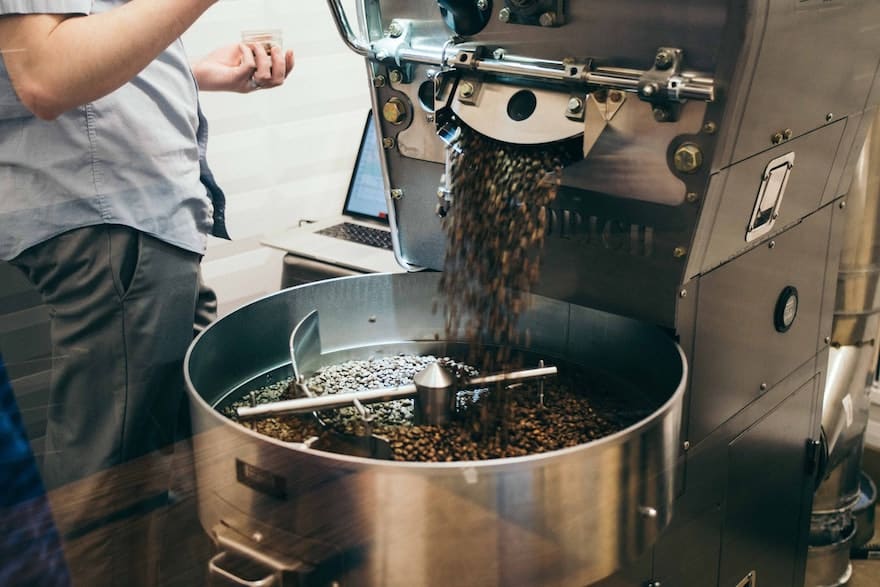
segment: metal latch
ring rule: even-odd
[[[750,218],[745,236],[745,241],[750,242],[762,236],[770,231],[779,215],[779,210],[795,157],[794,152],[790,152],[769,162],[762,175],[762,180],[760,184],[753,211]]]

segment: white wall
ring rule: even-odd
[[[283,253],[260,245],[261,236],[295,225],[302,219],[311,219],[340,211],[369,102],[368,80],[363,59],[348,50],[339,38],[324,0],[220,0],[182,37],[192,60],[213,49],[239,40],[241,29],[273,28],[282,29],[285,47],[294,49],[296,66],[285,84],[278,88],[244,95],[204,92],[201,96],[202,106],[209,123],[208,161],[227,197],[227,220],[233,242],[211,239],[203,266],[204,278],[218,293],[221,315],[255,298],[279,289]],[[351,21],[355,22],[354,1],[347,1]]]

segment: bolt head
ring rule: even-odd
[[[378,75],[373,78],[372,82],[374,87],[381,88],[379,87],[384,87],[386,83],[386,78],[382,75]]]
[[[389,78],[392,83],[401,83],[403,79],[403,75],[401,71],[394,69],[389,74]]]
[[[655,84],[647,84],[641,88],[641,92],[643,96],[647,97],[651,97],[657,92],[658,88]]]
[[[676,170],[682,173],[695,173],[701,167],[703,160],[703,155],[701,149],[695,144],[686,143],[678,147],[674,155],[673,160]]]
[[[783,131],[783,137],[785,140],[789,140],[793,137],[793,133],[792,129],[788,128]]]
[[[551,27],[555,25],[557,18],[555,13],[551,12],[546,12],[540,15],[539,20],[540,25],[544,27]]]
[[[401,36],[404,31],[404,27],[400,23],[396,21],[392,21],[388,28],[388,35],[393,38],[397,38]]]
[[[832,121],[834,117],[833,113],[827,113],[825,117],[825,121],[828,122]]]
[[[509,22],[511,14],[509,8],[505,7],[499,11],[498,16],[499,20],[505,23]]]
[[[695,192],[688,192],[686,195],[686,201],[690,203],[694,203],[698,201],[699,197],[697,193]]]
[[[402,101],[398,98],[391,98],[384,104],[382,112],[385,120],[394,125],[398,125],[403,123],[406,117],[406,108]]]
[[[687,250],[686,247],[680,246],[674,248],[673,253],[673,257],[677,258],[681,258],[685,256],[687,254]]]
[[[390,190],[390,195],[392,199],[397,200],[401,199],[403,196],[403,190],[399,188],[394,188]]]
[[[771,143],[774,144],[780,144],[784,139],[784,135],[780,132],[775,132],[771,137]]]
[[[569,113],[574,114],[580,113],[583,108],[583,100],[578,97],[571,97],[568,103],[567,109]]]
[[[382,144],[384,149],[389,149],[393,148],[394,144],[394,139],[389,137],[386,137],[382,139]]]
[[[658,69],[667,69],[672,66],[673,60],[673,56],[671,52],[663,50],[658,52],[655,57],[655,67]]]
[[[480,11],[484,11],[488,9],[489,5],[489,4],[488,0],[477,0],[476,5],[477,7]]]
[[[623,97],[623,93],[618,90],[613,90],[608,93],[608,99],[614,103],[618,103],[622,101]]]
[[[497,60],[501,60],[504,58],[505,54],[506,53],[504,49],[500,48],[496,48],[493,52],[493,58]]]
[[[671,116],[671,112],[666,108],[660,107],[658,106],[653,109],[653,115],[654,119],[658,122],[666,122],[670,120]]]
[[[469,98],[473,96],[475,91],[475,88],[473,84],[469,82],[463,82],[460,87],[459,92],[459,96],[462,98]]]
[[[703,128],[703,132],[707,134],[714,134],[717,130],[717,126],[714,122],[710,121],[704,124]]]

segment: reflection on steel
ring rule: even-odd
[[[320,282],[279,292],[245,306],[215,322],[190,348],[184,367],[192,406],[201,520],[208,531],[222,524],[243,543],[257,530],[274,552],[280,548],[285,558],[297,558],[341,583],[365,587],[415,584],[426,587],[468,584],[489,587],[516,584],[526,577],[529,585],[561,586],[590,584],[644,553],[669,522],[676,481],[681,409],[687,370],[680,348],[660,329],[631,320],[534,296],[519,327],[531,331],[531,351],[566,362],[597,368],[617,382],[614,393],[656,406],[647,418],[612,436],[563,450],[517,458],[451,463],[415,463],[380,461],[321,451],[264,437],[225,418],[214,406],[243,396],[254,386],[289,374],[289,337],[294,326],[315,308],[321,313],[321,339],[325,356],[336,361],[402,352],[443,353],[450,343],[434,338],[444,327],[444,317],[431,313],[439,282],[437,273],[373,275]]]

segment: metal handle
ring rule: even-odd
[[[275,585],[282,586],[287,578],[309,572],[311,567],[300,560],[272,551],[263,544],[264,539],[257,532],[251,538],[222,523],[214,527],[212,534],[215,542],[220,552],[209,561],[209,575],[218,576],[237,585],[252,587],[269,587]],[[229,569],[222,566],[223,562],[230,554],[267,571],[267,575],[259,579],[250,580],[240,577]]]
[[[211,558],[209,562],[209,574],[212,576],[219,576],[234,584],[249,587],[269,587],[274,584],[277,578],[277,573],[271,570],[269,574],[261,579],[253,580],[244,579],[219,565],[227,558],[229,553],[223,551]]]
[[[251,407],[240,407],[236,409],[238,417],[243,419],[264,416],[297,413],[307,413],[312,411],[350,406],[355,400],[367,404],[415,397],[418,388],[413,383],[397,387],[374,390],[332,394],[273,402]],[[495,374],[474,378],[461,382],[462,387],[470,387],[495,383],[533,379],[555,375],[558,369],[554,366]]]
[[[327,3],[335,22],[338,31],[343,41],[351,50],[360,55],[366,57],[370,52],[370,44],[359,37],[353,30],[347,17],[345,9],[342,5],[341,0],[327,0]]]

